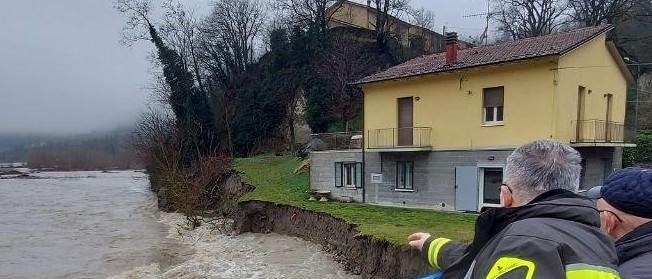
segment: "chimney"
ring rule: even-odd
[[[446,33],[446,39],[445,37],[446,47],[446,65],[450,66],[456,63],[457,63],[458,41],[458,37],[457,33],[453,32],[449,32],[451,33]]]

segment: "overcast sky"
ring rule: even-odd
[[[0,11],[0,133],[25,132],[52,133],[80,133],[110,129],[135,122],[139,114],[145,110],[149,94],[146,89],[150,77],[150,66],[147,60],[147,54],[151,47],[149,43],[142,42],[130,48],[119,45],[120,32],[125,20],[112,8],[112,0],[21,0],[4,2]],[[414,7],[422,6],[435,12],[435,31],[441,31],[443,25],[447,25],[448,30],[455,30],[466,35],[476,35],[482,32],[484,21],[481,17],[467,18],[462,16],[486,11],[486,0],[411,0]],[[210,0],[184,0],[200,12],[207,10]]]

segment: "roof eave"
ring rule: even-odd
[[[434,75],[452,72],[465,70],[469,70],[475,68],[480,68],[492,66],[499,66],[505,64],[511,64],[535,59],[539,59],[558,56],[560,54],[549,54],[545,55],[523,58],[510,60],[491,63],[485,64],[468,66],[446,70],[432,72],[422,73],[391,78],[382,79],[363,82],[358,81],[351,84],[359,86],[388,81],[392,81],[405,79],[423,76],[430,75]]]
[[[511,60],[497,62],[485,64],[464,67],[447,70],[438,71],[408,75],[397,77],[380,79],[376,80],[368,81],[362,81],[360,80],[351,84],[359,86],[386,81],[398,80],[426,75],[434,75],[448,72],[452,71],[465,70],[472,68],[512,63],[517,62],[551,56],[560,56],[568,53],[580,47],[599,36],[613,30],[614,26],[612,25],[607,25],[599,31],[584,39],[579,42],[574,44],[559,52],[543,55]]]
[[[597,37],[610,31],[614,29],[614,25],[606,25],[603,29],[598,32],[595,33],[581,41],[563,50],[558,54],[560,55],[564,55],[578,48],[591,41]]]
[[[635,81],[635,79],[633,75],[626,64],[625,63],[616,46],[612,41],[608,41],[604,44],[606,44],[607,49],[617,64],[619,69],[622,73],[629,84],[636,82]]]

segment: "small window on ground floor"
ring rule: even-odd
[[[413,190],[414,188],[413,182],[414,162],[408,161],[402,162],[397,162],[397,170],[396,185],[396,189],[401,190]]]
[[[362,188],[362,163],[356,162],[335,162],[335,187]]]

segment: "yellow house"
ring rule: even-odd
[[[502,173],[506,157],[518,146],[536,139],[552,139],[571,144],[583,155],[582,189],[599,185],[605,176],[621,165],[623,147],[628,145],[624,139],[624,125],[627,85],[632,77],[612,43],[605,39],[612,26],[584,28],[562,33],[460,50],[457,46],[457,35],[451,32],[446,39],[446,52],[423,56],[362,79],[358,83],[364,92],[364,150],[312,152],[315,165],[311,170],[311,185],[315,188],[323,187],[331,177],[335,180],[331,189],[335,195],[347,195],[367,203],[471,211],[500,203],[497,188],[502,181]],[[327,170],[331,175],[321,174]]]

